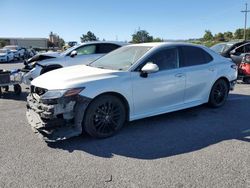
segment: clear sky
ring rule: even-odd
[[[113,40],[131,40],[131,36],[138,28],[147,30],[152,36],[167,39],[185,39],[202,37],[206,29],[210,30],[214,33],[227,31],[231,31],[244,26],[244,15],[240,11],[245,8],[245,3],[248,2],[250,7],[250,0],[0,0],[0,37],[48,37],[50,31],[55,32],[67,41],[80,40],[80,35],[90,30],[96,34],[100,39]],[[250,14],[248,25],[250,26]]]

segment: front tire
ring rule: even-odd
[[[85,115],[83,121],[83,126],[86,132],[90,135],[97,138],[104,138],[109,137],[113,135],[119,130],[120,130],[125,123],[126,119],[126,110],[124,105],[121,100],[117,97],[112,95],[101,95],[92,101],[85,112]]]
[[[208,103],[210,107],[216,108],[220,107],[224,105],[228,97],[229,89],[228,83],[223,79],[219,79],[219,80],[215,82],[210,93],[209,101]]]

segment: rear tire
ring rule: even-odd
[[[112,95],[101,95],[92,101],[89,105],[85,113],[83,121],[83,126],[86,132],[93,137],[100,138],[104,138],[109,137],[113,135],[119,130],[120,130],[125,123],[126,119],[126,110],[124,105],[121,100],[117,97]]]
[[[216,108],[220,107],[224,105],[228,96],[229,91],[229,87],[227,82],[223,79],[218,79],[220,80],[216,81],[211,90],[208,104],[209,104],[210,107]]]

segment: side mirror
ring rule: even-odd
[[[154,73],[159,71],[159,69],[158,65],[157,65],[152,62],[149,62],[147,63],[142,67],[141,72],[141,76],[143,77],[147,77],[148,74]]]
[[[234,55],[236,52],[236,50],[232,50],[231,52],[230,50],[230,55]]]
[[[72,58],[76,56],[77,55],[77,51],[75,50],[74,50],[70,53],[70,57],[72,57]]]

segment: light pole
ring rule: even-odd
[[[245,13],[245,22],[244,35],[244,40],[246,40],[246,36],[247,26],[247,18],[248,12],[250,12],[248,9],[248,5],[246,2],[245,6],[246,4],[246,9],[240,12]]]

